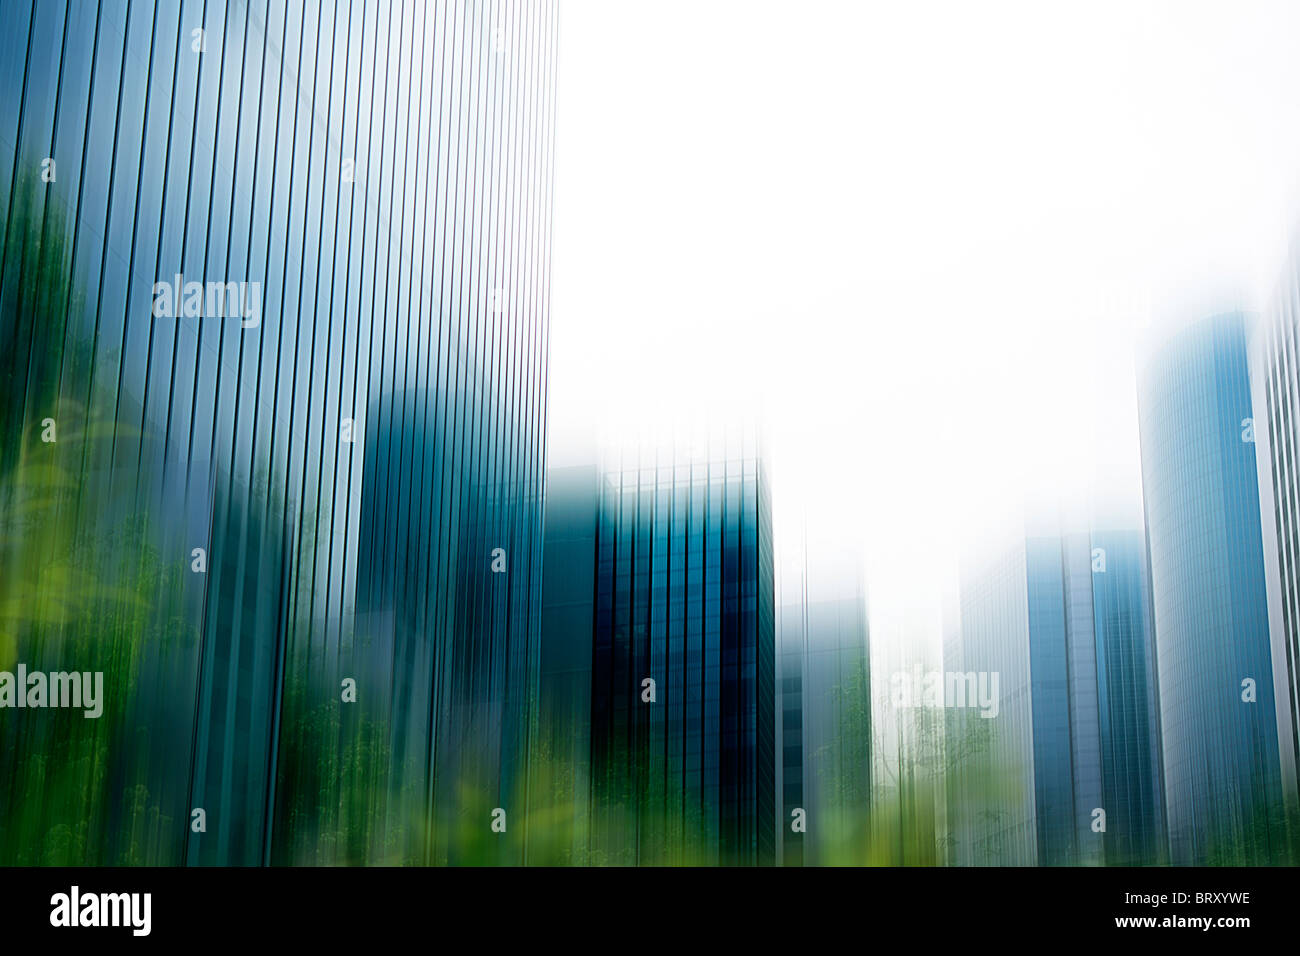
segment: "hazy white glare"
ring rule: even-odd
[[[861,540],[870,586],[874,639],[914,644],[920,631],[937,637],[940,594],[955,550],[1007,525],[1027,495],[1090,503],[1108,522],[1138,525],[1141,512],[1133,370],[1136,334],[1162,302],[1180,298],[1195,313],[1199,283],[1234,282],[1256,293],[1271,282],[1295,214],[1300,153],[1300,5],[1292,3],[793,3],[566,0],[562,12],[551,383],[552,463],[575,457],[586,437],[762,407],[773,440],[777,545],[793,521]]]

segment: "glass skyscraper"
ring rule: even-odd
[[[1101,863],[1104,857],[1102,838],[1091,830],[1092,812],[1102,804],[1095,635],[1092,618],[1092,573],[1089,550],[1075,535],[1033,535],[1026,540],[1029,646],[1038,858],[1040,864]]]
[[[656,448],[645,444],[606,453],[602,465],[554,470],[547,502],[540,738],[550,783],[533,791],[538,812],[555,818],[564,834],[536,850],[554,861],[606,864],[772,864],[776,859],[775,640],[771,506],[767,467],[754,429],[743,428]]]
[[[592,668],[593,844],[610,862],[768,864],[775,862],[775,676],[773,562],[770,489],[756,434],[748,430],[714,438],[703,448],[641,449],[626,453],[602,477],[597,544],[596,595]]]
[[[0,275],[0,512],[2,543],[0,666],[104,672],[104,715],[72,724],[38,712],[0,711],[0,863],[415,863],[523,861],[530,713],[535,700],[545,423],[556,8],[553,2],[214,0],[7,2],[0,11],[0,207],[5,217]]]
[[[1071,531],[1055,519],[1034,520],[1023,539],[989,555],[966,560],[962,573],[960,636],[949,642],[945,667],[950,672],[998,675],[998,714],[988,717],[969,709],[951,712],[947,721],[952,767],[948,809],[951,859],[959,864],[1066,865],[1158,863],[1162,848],[1154,683],[1145,568],[1136,531]]]
[[[1247,352],[1248,319],[1242,312],[1224,312],[1193,323],[1170,336],[1139,373],[1139,397],[1143,482],[1157,651],[1159,704],[1170,858],[1172,862],[1255,864],[1280,861],[1284,850],[1279,752]]]
[[[1155,648],[1144,533],[1134,529],[1101,529],[1092,531],[1091,611],[1096,640],[1097,729],[1099,734],[1103,809],[1107,814],[1104,838],[1105,862],[1110,865],[1136,865],[1163,862],[1166,857],[1163,786],[1161,769]]]
[[[1300,799],[1300,461],[1300,371],[1296,370],[1300,348],[1300,246],[1295,246],[1264,318],[1253,337],[1250,355],[1261,515],[1275,691],[1284,796],[1294,813]]]

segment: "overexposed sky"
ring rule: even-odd
[[[1136,524],[1140,517],[1133,373],[1133,333],[1170,298],[1196,303],[1198,286],[1228,282],[1259,290],[1277,275],[1286,236],[1300,220],[1300,3],[815,2],[566,0],[561,4],[550,404],[553,465],[582,454],[575,437],[761,407],[772,433],[778,534],[796,512],[833,534],[862,537],[876,621],[930,614],[944,556],[975,540],[1027,494],[1056,493]]]

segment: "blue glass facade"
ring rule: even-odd
[[[521,808],[536,669],[545,419],[555,28],[554,3],[390,2],[45,0],[5,4],[0,14],[0,202],[5,218],[0,276],[0,475],[5,567],[32,567],[31,576],[0,574],[5,611],[0,663],[105,672],[105,716],[81,727],[1,712],[0,861],[24,863],[415,863],[522,861],[526,826],[490,829],[491,810]],[[49,761],[46,775],[12,772]]]
[[[761,864],[775,863],[775,636],[770,491],[756,441],[749,435],[711,445],[703,454],[645,452],[625,458],[602,475],[598,522],[592,681],[593,851],[601,862]],[[655,699],[648,701],[646,679],[653,680]]]
[[[1277,860],[1283,848],[1279,754],[1265,584],[1247,352],[1247,317],[1236,311],[1201,320],[1174,334],[1147,362],[1138,379],[1143,481],[1156,641],[1161,732],[1170,858],[1175,863],[1263,863]]]
[[[1104,570],[1092,575],[1092,613],[1096,635],[1097,708],[1104,796],[1100,805],[1106,809],[1105,858],[1109,865],[1137,865],[1163,861],[1166,856],[1153,633],[1144,535],[1138,530],[1094,530],[1091,540],[1094,560],[1104,562]]]
[[[1076,789],[1096,790],[1100,773],[1095,750],[1095,727],[1076,727],[1076,712],[1096,699],[1095,684],[1086,679],[1096,672],[1072,667],[1080,645],[1091,642],[1090,620],[1079,621],[1073,614],[1067,553],[1060,537],[1032,537],[1026,540],[1026,572],[1028,611],[1028,637],[1037,859],[1040,865],[1060,865],[1095,858],[1100,841],[1081,839],[1090,808],[1076,798]],[[1085,745],[1077,750],[1073,745],[1077,736]]]
[[[959,784],[948,790],[952,861],[964,864],[1066,865],[1145,864],[1160,862],[1162,846],[1154,688],[1145,573],[1137,531],[1065,532],[1040,528],[993,559],[968,564],[963,573],[961,636],[951,641],[948,670],[999,673],[1000,707],[996,717],[954,713],[948,720],[950,748],[960,761],[949,773]]]
[[[530,860],[566,865],[592,862],[590,837],[592,770],[592,665],[600,470],[593,464],[551,469],[548,473],[545,514],[540,665],[537,735],[544,766],[534,768],[529,804],[550,817],[546,832],[530,842]]]

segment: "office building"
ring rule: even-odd
[[[0,715],[0,746],[24,771],[0,795],[0,862],[86,864],[435,863],[523,861],[522,799],[538,658],[556,15],[555,3],[248,0],[166,3],[7,3],[0,12],[0,208],[5,210],[0,308],[0,483],[19,492],[0,502],[6,528],[40,522],[40,533],[10,543],[6,567],[58,559],[69,571],[36,584],[1,656],[61,669],[106,671],[106,719],[71,728]]]
[[[738,429],[699,440],[637,445],[606,454],[600,466],[559,469],[552,474],[547,506],[540,734],[569,799],[536,792],[536,806],[570,808],[577,819],[539,851],[556,860],[621,865],[690,864],[756,865],[776,862],[775,630],[770,492],[765,464],[754,429]]]
[[[1281,778],[1255,443],[1247,354],[1248,316],[1229,310],[1191,323],[1164,338],[1139,371],[1139,402],[1143,483],[1155,631],[1160,726],[1170,860],[1177,864],[1257,864],[1278,861],[1284,849]]]
[[[1300,340],[1300,247],[1293,247],[1277,288],[1251,339],[1250,361],[1257,471],[1260,487],[1260,510],[1282,777],[1284,800],[1293,814],[1300,799],[1300,577],[1300,468],[1295,457],[1300,446],[1297,415],[1300,410],[1300,377],[1297,373],[1297,345]]]
[[[996,708],[952,707],[947,716],[949,859],[959,865],[1096,865],[1158,862],[1161,846],[1153,668],[1145,570],[1138,531],[1074,530],[1053,517],[1028,522],[1025,537],[962,562],[960,626],[945,642],[945,676],[964,675],[973,687],[997,674]]]

